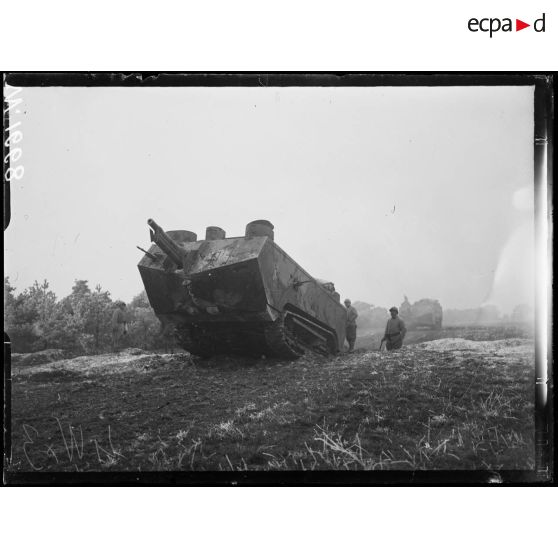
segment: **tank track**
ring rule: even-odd
[[[272,323],[264,326],[260,324],[250,327],[245,324],[231,324],[224,328],[221,323],[217,327],[195,325],[190,327],[176,328],[176,337],[182,347],[192,354],[205,358],[220,354],[233,354],[259,356],[264,355],[277,358],[293,360],[303,355],[305,351],[305,346],[297,340],[294,333],[288,326],[282,316]]]
[[[192,354],[205,358],[211,357],[214,353],[213,343],[209,339],[205,339],[201,336],[193,334],[192,328],[176,328],[176,335],[177,339],[182,347]]]
[[[298,342],[293,332],[286,326],[283,315],[274,322],[266,327],[265,332],[266,343],[271,352],[272,356],[287,359],[294,359],[298,358],[304,354],[305,350],[304,346]]]

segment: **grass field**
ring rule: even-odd
[[[330,358],[310,355],[294,362],[221,358],[198,360],[186,354],[156,355],[133,351],[114,356],[85,357],[42,365],[16,368],[12,372],[12,453],[9,471],[302,470],[341,469],[377,470],[388,469],[418,470],[445,469],[533,469],[534,463],[534,360],[532,339],[515,330],[463,328],[418,334],[430,336],[430,343],[408,345],[396,353],[374,351],[374,334],[360,339],[357,352]]]

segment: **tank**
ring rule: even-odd
[[[406,323],[409,329],[427,328],[434,329],[441,329],[442,325],[443,312],[442,307],[438,301],[433,299],[422,299],[410,305],[407,296],[401,305],[399,311],[399,315]]]
[[[334,354],[342,349],[345,337],[346,309],[340,304],[338,294],[322,285],[300,266],[274,242],[274,226],[267,220],[251,221],[246,227],[244,236],[227,238],[224,229],[213,226],[207,228],[204,240],[199,240],[194,232],[183,230],[165,231],[153,220],[149,218],[150,236],[153,243],[145,253],[138,266],[150,304],[165,328],[173,325],[181,345],[190,353],[204,357],[220,354],[261,355],[290,359],[298,358],[308,349],[325,354]]]

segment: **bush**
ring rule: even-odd
[[[19,294],[15,294],[15,288],[10,285],[9,278],[5,276],[4,285],[4,298],[5,302],[4,327],[11,339],[12,349],[15,353],[29,353],[51,349],[60,349],[72,355],[96,354],[111,351],[111,340],[112,318],[116,305],[108,291],[104,291],[99,284],[92,291],[85,280],[75,280],[71,294],[57,302],[55,293],[49,289],[49,283],[45,280],[41,285],[36,281],[32,286]],[[146,293],[143,291],[132,300],[127,309],[128,333],[122,344],[128,346],[137,347],[147,350],[159,350],[171,351],[177,346],[171,329],[164,331],[159,320],[150,305]]]

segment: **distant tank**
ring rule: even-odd
[[[405,321],[407,328],[412,329],[424,328],[437,329],[441,329],[442,325],[443,312],[442,307],[438,301],[433,299],[422,299],[410,305],[407,296],[401,305],[399,311],[400,317]]]
[[[265,355],[290,359],[299,357],[308,349],[332,355],[342,349],[345,335],[346,309],[340,304],[338,296],[330,286],[324,287],[286,254],[274,241],[274,227],[268,220],[253,221],[246,226],[245,236],[226,238],[225,231],[218,227],[207,227],[205,240],[198,240],[195,233],[183,230],[165,231],[150,218],[148,223],[153,244],[145,254],[138,266],[150,303],[164,327],[173,326],[182,345],[190,353],[205,357],[221,354]]]

